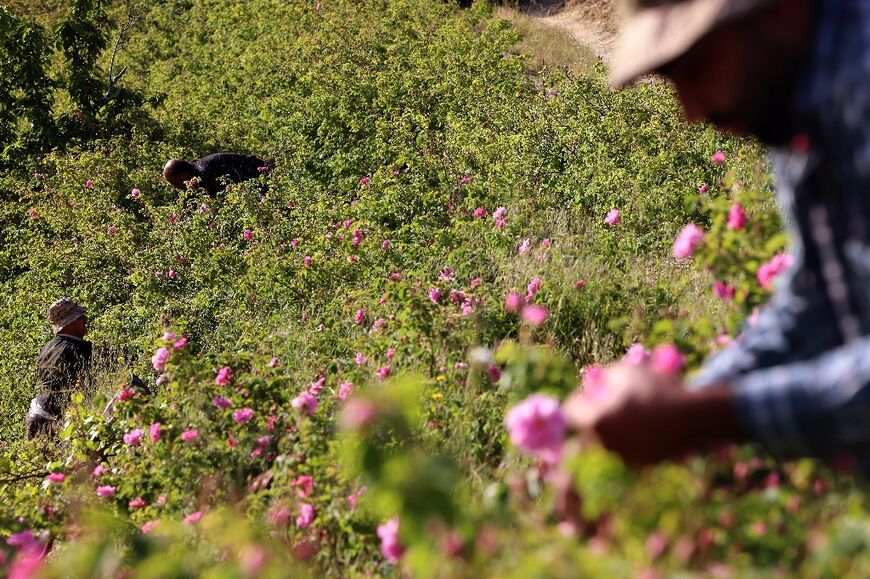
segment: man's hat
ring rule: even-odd
[[[624,21],[613,60],[610,84],[617,88],[623,86],[638,77],[652,72],[682,55],[703,37],[718,26],[746,15],[773,2],[773,0],[625,0]]]
[[[55,333],[60,332],[63,328],[72,323],[85,314],[87,310],[69,298],[62,298],[50,306],[47,317]]]

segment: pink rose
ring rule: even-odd
[[[187,442],[195,440],[199,437],[199,432],[195,429],[186,429],[180,436],[182,441]]]
[[[536,327],[541,325],[548,319],[548,311],[546,307],[541,305],[529,305],[524,307],[521,313],[521,316],[524,321],[532,326]]]
[[[247,422],[253,418],[255,412],[250,408],[246,407],[237,410],[232,413],[232,417],[235,423],[239,425],[243,424]]]
[[[312,259],[310,256],[305,256],[303,260],[303,264],[307,267],[311,265]]]
[[[606,393],[606,368],[599,365],[590,365],[585,368],[582,375],[583,397],[591,401],[600,400]]]
[[[494,226],[497,229],[502,229],[505,227],[506,223],[507,222],[503,219],[499,219],[495,221]]]
[[[212,402],[213,406],[222,409],[229,409],[232,405],[231,401],[225,398],[218,396],[212,397]]]
[[[314,396],[307,391],[303,391],[291,401],[291,406],[302,411],[305,414],[311,416],[316,412],[318,406],[318,402],[315,396]]]
[[[253,232],[249,229],[245,229],[243,232],[243,238],[246,240],[251,240],[253,237]]]
[[[197,511],[192,513],[186,517],[183,521],[185,525],[193,525],[201,519],[203,515],[202,511]]]
[[[107,232],[110,234],[116,234],[118,231],[118,227],[117,227],[113,225],[107,227]]]
[[[698,191],[701,195],[702,194],[706,193],[709,189],[709,185],[707,183],[703,183],[698,187]]]
[[[91,477],[95,479],[99,478],[107,472],[109,472],[107,468],[100,464],[95,467],[91,473]]]
[[[160,371],[164,371],[166,363],[169,357],[169,350],[165,347],[160,347],[157,351],[152,358],[152,364],[155,370]]]
[[[541,459],[553,465],[561,459],[561,446],[565,438],[567,427],[558,398],[540,394],[532,394],[527,398],[511,408],[507,414],[505,422],[511,441],[523,452]]]
[[[186,345],[188,341],[186,337],[182,337],[182,338],[176,341],[172,344],[173,349],[177,350],[182,348]]]
[[[396,352],[396,349],[392,347],[389,347],[385,353],[385,355],[386,359],[391,361],[394,357]]]
[[[116,490],[114,486],[106,485],[96,487],[96,493],[98,497],[105,498],[114,496]]]
[[[156,443],[160,439],[161,433],[162,424],[158,422],[154,422],[156,423],[151,424],[149,429],[150,439],[152,443]]]
[[[732,300],[736,292],[736,288],[733,286],[722,282],[717,280],[713,285],[713,293],[719,298],[726,302]]]
[[[399,517],[395,516],[377,527],[377,534],[381,541],[381,552],[387,562],[394,565],[398,563],[404,552],[404,549],[400,543],[398,534],[399,530]]]
[[[499,207],[493,212],[492,217],[495,221],[502,220],[504,217],[506,213],[506,208],[504,207]]]
[[[356,325],[360,325],[364,322],[366,313],[365,309],[361,308],[356,311],[354,318],[354,322]]]
[[[303,475],[298,477],[291,482],[291,486],[296,487],[297,496],[303,499],[308,497],[313,490],[314,481],[310,475]]]
[[[437,304],[440,302],[442,296],[441,292],[438,288],[434,288],[429,290],[428,295],[431,302]]]
[[[604,221],[609,225],[615,225],[619,223],[621,219],[621,212],[617,209],[611,209],[606,215]]]
[[[142,429],[137,428],[123,435],[123,440],[126,445],[131,446],[139,446],[143,435]]]
[[[377,369],[376,374],[377,380],[384,381],[390,375],[391,369],[390,365],[386,365]]]
[[[716,165],[720,165],[724,163],[726,159],[726,155],[722,150],[717,150],[711,157],[711,162]]]
[[[140,509],[146,506],[146,502],[140,496],[128,502],[128,505],[131,510],[135,510]]]
[[[744,228],[746,223],[746,215],[742,207],[739,203],[734,203],[729,210],[728,216],[727,227],[733,230],[739,230]]]
[[[27,213],[28,217],[33,218],[39,217],[38,216],[38,214],[36,210],[34,209],[30,209]]]
[[[131,197],[136,198],[137,198],[141,195],[141,191],[137,188],[133,188],[130,193]]]
[[[634,365],[640,365],[648,363],[651,357],[649,352],[642,344],[634,343],[629,348],[623,358],[623,362]]]
[[[787,253],[782,253],[774,256],[767,262],[759,267],[756,273],[756,277],[760,285],[765,289],[769,288],[776,277],[793,265],[793,257]]]
[[[50,473],[47,478],[50,482],[55,483],[63,483],[66,479],[66,475],[62,473]]]
[[[386,239],[382,241],[381,248],[382,251],[386,251],[389,249],[390,245],[390,240]]]
[[[224,366],[218,370],[215,380],[215,384],[221,386],[227,386],[233,378],[233,373],[232,369],[228,366]]]
[[[370,185],[371,181],[370,177],[366,176],[365,176],[359,179],[359,185],[361,186],[365,186]]]
[[[355,356],[354,360],[357,365],[362,365],[366,363],[368,359],[363,353],[359,352]]]
[[[377,410],[373,404],[367,400],[355,398],[351,398],[344,406],[342,412],[340,421],[343,428],[351,430],[355,430],[363,427],[373,421],[377,416]]]
[[[88,189],[92,189],[94,186],[94,184],[93,180],[89,179],[88,179],[85,184],[85,187]]]
[[[674,256],[678,259],[684,259],[690,256],[695,252],[702,242],[704,238],[704,232],[694,224],[688,224],[681,232],[674,242],[673,247]]]
[[[677,374],[681,372],[685,364],[685,357],[675,345],[661,345],[654,349],[652,355],[652,370],[665,374]]]
[[[158,520],[154,520],[145,523],[140,526],[140,531],[144,534],[148,534],[154,530],[159,525],[160,521]]]
[[[531,244],[530,239],[525,239],[520,245],[518,248],[518,251],[520,255],[525,255],[530,250]]]
[[[473,212],[473,217],[478,218],[484,218],[486,215],[486,209],[482,207],[477,207]]]
[[[304,528],[309,526],[314,520],[315,510],[313,505],[307,503],[303,503],[300,507],[300,515],[297,517],[296,522],[297,526]]]
[[[339,385],[338,396],[339,400],[344,400],[353,393],[354,385],[352,382],[346,382]]]
[[[528,303],[532,301],[537,293],[539,292],[542,286],[542,283],[541,279],[536,277],[531,280],[530,281],[527,286],[527,292],[524,298],[525,302]]]

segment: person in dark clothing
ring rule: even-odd
[[[238,183],[244,181],[254,179],[269,170],[268,164],[262,159],[255,156],[236,153],[215,153],[190,162],[179,159],[173,159],[167,162],[163,170],[163,174],[166,180],[176,188],[183,189],[192,179],[196,178],[195,184],[204,188],[209,194],[213,195],[224,189],[226,182]]]
[[[56,335],[41,350],[37,363],[37,370],[39,393],[31,402],[25,425],[28,439],[32,439],[40,435],[53,435],[56,431],[73,391],[89,387],[91,380],[90,364],[92,353],[92,344],[82,338],[87,332],[86,309],[68,298],[64,298],[56,302],[49,308],[48,318]]]

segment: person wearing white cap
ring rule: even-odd
[[[769,146],[777,180],[777,195],[790,234],[793,263],[756,322],[728,346],[710,358],[686,383],[657,374],[645,365],[618,364],[607,371],[607,397],[591,402],[579,395],[569,398],[563,410],[576,431],[603,444],[633,464],[647,464],[718,444],[748,441],[758,443],[777,458],[816,456],[870,474],[870,289],[870,0],[631,0],[612,71],[612,84],[618,87],[648,73],[659,73],[674,83],[688,121],[706,120],[729,132],[755,136]]]
[[[91,383],[90,364],[93,344],[83,339],[87,332],[87,322],[86,309],[70,299],[63,298],[51,305],[47,316],[55,335],[42,349],[37,360],[37,371],[39,394],[32,399],[25,423],[28,438],[32,439],[40,435],[53,435],[59,424],[73,391],[86,388]]]

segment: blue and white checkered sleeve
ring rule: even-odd
[[[812,360],[768,368],[738,377],[729,383],[735,395],[735,402],[739,420],[749,438],[758,441],[774,454],[784,457],[803,455],[831,457],[840,452],[864,455],[870,443],[870,429],[867,422],[870,417],[870,337],[833,350]]]

